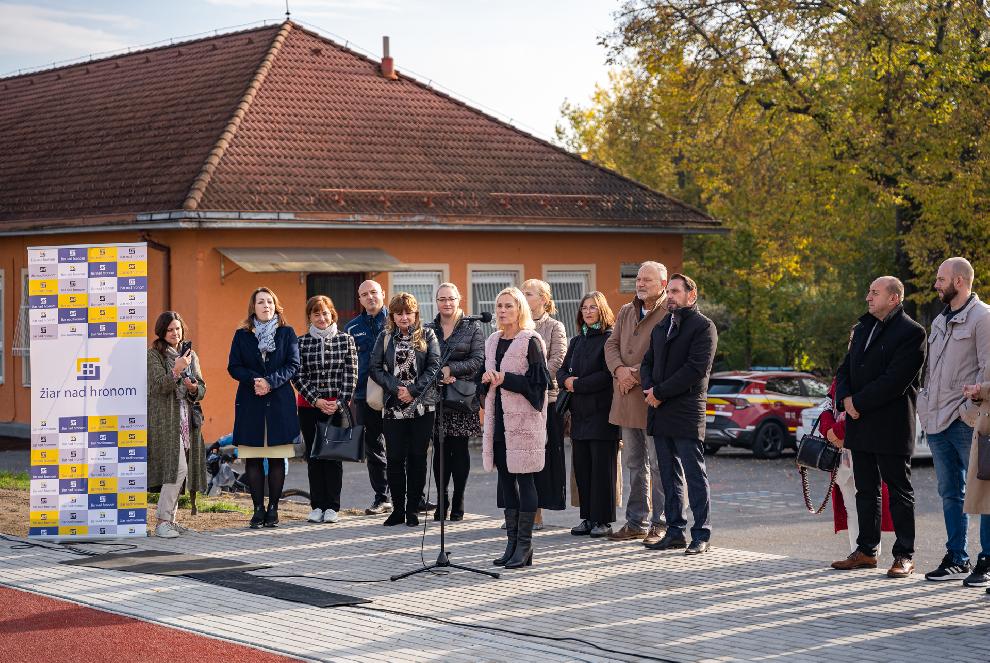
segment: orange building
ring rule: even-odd
[[[310,294],[330,294],[345,319],[357,312],[356,285],[366,278],[377,278],[389,293],[408,290],[422,300],[424,314],[433,316],[433,290],[442,280],[458,283],[471,313],[490,309],[499,289],[535,276],[551,283],[570,330],[581,293],[601,289],[616,308],[630,298],[637,264],[651,258],[679,268],[684,234],[721,232],[720,223],[700,211],[538,139],[397,72],[390,57],[376,62],[289,22],[0,80],[0,373],[0,435],[27,435],[30,418],[30,362],[26,278],[27,247],[141,241],[149,242],[149,329],[160,310],[176,309],[186,318],[208,384],[206,437],[209,441],[231,430],[235,385],[225,371],[231,333],[245,316],[250,290],[263,284],[276,290],[298,332],[305,331],[304,303]]]

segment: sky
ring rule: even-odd
[[[544,139],[552,139],[564,100],[585,104],[597,85],[608,81],[607,51],[598,41],[612,29],[620,0],[289,0],[292,19],[319,33],[380,58],[383,35],[390,35],[391,53],[398,71],[429,82]],[[199,35],[285,19],[285,0],[86,0],[40,0],[20,3],[0,1],[0,77],[16,74],[19,69],[47,68],[56,62],[85,60],[92,54],[107,54]]]

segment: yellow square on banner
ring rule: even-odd
[[[31,511],[29,517],[31,527],[41,527],[53,525],[57,525],[59,518],[59,514],[57,510],[47,510],[43,511]]]
[[[117,493],[118,489],[118,479],[115,477],[95,477],[89,479],[88,490],[89,494],[108,494]]]
[[[40,465],[53,465],[59,463],[59,449],[33,449],[31,452],[31,465],[35,466]]]
[[[87,477],[88,467],[86,464],[63,464],[59,466],[59,479],[79,479]]]
[[[88,261],[93,262],[112,262],[117,260],[117,253],[118,249],[115,247],[90,247],[88,250]]]
[[[50,295],[58,295],[58,279],[31,279],[29,282],[29,296]]]
[[[147,442],[147,431],[143,430],[134,430],[132,431],[121,431],[118,436],[118,447],[137,447],[146,446]]]
[[[88,295],[83,293],[78,294],[58,294],[58,308],[86,308],[88,305]]]
[[[88,416],[88,432],[105,432],[116,431],[118,426],[118,416]]]
[[[147,508],[147,492],[133,492],[131,493],[118,493],[117,498],[118,510],[128,509]]]
[[[117,334],[118,338],[126,338],[143,337],[147,335],[147,323],[143,321],[138,322],[122,322],[118,323]]]
[[[88,526],[59,526],[59,536],[73,536],[88,535]]]
[[[89,307],[88,320],[91,323],[98,323],[117,322],[117,306],[108,306],[106,307]]]
[[[147,261],[124,261],[118,262],[117,269],[117,277],[147,276]]]

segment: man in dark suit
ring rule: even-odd
[[[652,330],[649,348],[640,367],[640,377],[648,409],[647,428],[654,441],[665,495],[665,507],[668,530],[659,542],[645,544],[647,548],[655,550],[686,548],[685,554],[702,554],[710,549],[710,490],[703,453],[707,389],[717,343],[717,333],[714,323],[698,311],[696,283],[689,277],[675,273],[668,281],[666,305],[669,313]],[[687,545],[684,534],[687,522],[684,500],[684,480],[695,525],[691,529],[691,545]]]
[[[895,561],[888,572],[888,577],[903,578],[912,575],[915,531],[913,490],[910,479],[910,463],[916,432],[916,400],[926,353],[926,334],[924,328],[904,313],[902,302],[905,288],[899,279],[885,275],[873,281],[867,295],[868,313],[861,317],[854,330],[851,345],[837,373],[835,402],[847,413],[844,446],[851,450],[859,526],[857,548],[846,559],[834,562],[831,567],[842,570],[876,567],[881,533],[881,480],[888,485],[890,509],[896,536],[892,552]]]

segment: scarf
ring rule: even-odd
[[[320,340],[320,365],[322,369],[325,365],[325,360],[326,342],[337,335],[338,331],[336,323],[333,323],[324,329],[320,329],[313,324],[310,325],[309,332],[311,336]]]
[[[175,391],[175,395],[179,403],[180,442],[185,450],[189,448],[190,432],[190,427],[189,404],[186,398],[187,390],[185,385],[182,379],[176,382]],[[170,375],[172,374],[176,360],[179,356],[176,348],[168,346],[166,350],[166,369]]]
[[[602,327],[601,320],[589,326],[585,323],[582,323],[581,331],[582,335],[587,336],[590,330],[600,330]]]
[[[256,317],[252,319],[254,326],[254,333],[258,340],[258,348],[261,353],[273,352],[275,349],[275,342],[274,338],[278,325],[278,319],[277,316],[266,322],[259,321]]]
[[[416,354],[412,342],[411,334],[404,335],[400,333],[395,339],[394,360],[393,373],[401,385],[407,387],[415,382],[417,375]],[[390,418],[399,419],[412,418],[424,414],[424,408],[422,403],[416,403],[404,404],[396,399],[396,405],[389,409]]]

